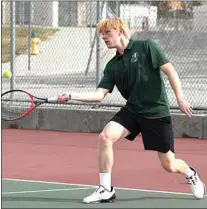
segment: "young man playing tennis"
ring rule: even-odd
[[[111,184],[111,177],[113,162],[113,144],[120,139],[125,138],[132,141],[141,132],[145,149],[157,151],[159,159],[163,168],[168,172],[179,173],[185,176],[190,186],[192,192],[195,198],[200,199],[204,197],[205,187],[200,179],[196,170],[190,167],[182,160],[175,157],[174,150],[174,140],[168,100],[164,84],[160,74],[160,70],[166,74],[174,91],[180,110],[191,118],[192,113],[192,109],[185,101],[178,75],[174,68],[166,56],[156,43],[150,40],[140,41],[130,40],[129,31],[125,23],[120,18],[112,18],[101,21],[98,25],[98,31],[105,43],[109,49],[116,48],[116,54],[107,64],[104,71],[104,75],[95,92],[82,94],[72,93],[69,95],[63,94],[59,96],[59,102],[65,102],[70,99],[81,101],[102,101],[107,93],[111,93],[115,85],[116,85],[122,96],[127,100],[126,104],[110,121],[105,127],[99,137],[98,158],[99,166],[100,186],[93,194],[83,199],[84,203],[94,203],[111,202],[116,198],[115,191]]]

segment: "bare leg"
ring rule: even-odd
[[[175,158],[175,154],[172,152],[170,151],[166,153],[162,153],[158,152],[158,156],[162,166],[165,170],[169,172],[180,173],[187,175],[191,170],[189,166],[186,163],[186,162],[180,159]]]
[[[195,169],[189,167],[186,163],[186,162],[180,159],[175,158],[175,154],[172,152],[170,151],[166,153],[162,153],[158,152],[158,154],[161,164],[165,170],[166,170],[169,172],[180,173],[185,175],[188,182],[190,186],[193,196],[197,199],[201,199],[204,197],[205,193],[205,186],[203,182],[200,179]]]
[[[126,137],[130,132],[117,122],[111,121],[106,126],[102,132],[99,136],[98,158],[99,167],[100,185],[98,189],[91,195],[83,199],[83,202],[87,203],[102,202],[112,202],[116,197],[114,188],[111,185],[111,174],[114,160],[113,149],[113,143],[117,141],[122,138]]]
[[[102,173],[111,173],[113,165],[114,158],[113,153],[113,143],[117,141],[122,138],[126,137],[129,133],[130,134],[128,130],[126,129],[121,125],[115,122],[112,121],[108,123],[101,134],[100,133],[99,140],[98,156],[99,168],[99,172]]]

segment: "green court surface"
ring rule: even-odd
[[[117,200],[113,203],[91,204],[86,204],[82,203],[82,199],[86,196],[91,194],[94,190],[94,186],[90,185],[82,185],[62,183],[21,180],[7,179],[2,179],[2,208],[207,208],[207,199],[206,195],[202,200],[197,200],[190,194],[182,193],[162,192],[146,190],[131,189],[127,188],[116,188]]]

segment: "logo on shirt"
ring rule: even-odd
[[[138,61],[139,54],[137,53],[139,52],[135,52],[132,56],[131,59],[131,63],[134,63]]]

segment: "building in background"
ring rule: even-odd
[[[119,1],[101,1],[102,6],[101,15],[104,19],[106,17],[119,16],[127,22],[131,28],[135,28],[145,30],[159,30],[162,28],[170,28],[166,25],[168,21],[171,26],[171,30],[178,30],[188,28],[188,30],[202,31],[206,31],[207,25],[207,11],[205,2],[197,1],[186,2],[182,1]],[[29,1],[15,1],[16,9],[16,25],[28,25],[30,15],[29,13],[31,10],[31,24],[34,25],[44,27],[90,27],[95,27],[97,20],[97,5],[96,1],[32,1],[31,5]],[[7,26],[10,22],[10,6],[8,1],[2,1],[2,24]],[[202,22],[200,24],[196,24],[198,20]],[[162,25],[164,21],[164,25]]]

